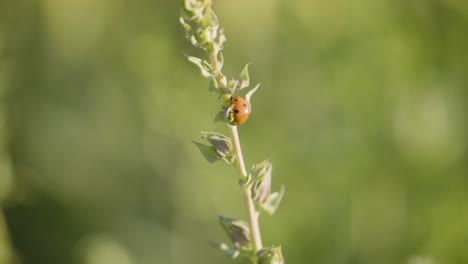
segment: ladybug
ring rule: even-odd
[[[250,114],[250,106],[248,102],[246,100],[239,96],[233,96],[235,97],[231,97],[231,102],[232,110],[234,121],[236,125],[240,125],[246,122]]]

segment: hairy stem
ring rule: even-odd
[[[254,249],[253,255],[252,257],[255,264],[256,262],[256,254],[262,247],[262,243],[259,224],[259,212],[256,211],[251,193],[250,185],[241,187],[248,212],[249,222],[250,229],[252,237]],[[238,172],[242,178],[247,178],[247,172],[245,167],[239,138],[237,128],[237,126],[229,126],[232,139],[237,158],[236,163]]]

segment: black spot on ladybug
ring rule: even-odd
[[[248,118],[250,114],[250,108],[247,102],[242,97],[236,96],[235,97],[231,97],[231,104],[234,121],[235,125],[240,125],[244,123]]]

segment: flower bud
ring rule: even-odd
[[[251,250],[251,237],[249,229],[246,223],[242,221],[230,219],[219,215],[219,220],[223,228],[226,232],[230,238],[234,248],[244,250]]]
[[[257,254],[258,264],[284,264],[284,259],[282,255],[281,248],[281,246],[271,246],[273,247],[261,249]]]
[[[254,181],[252,188],[252,197],[256,203],[262,204],[267,200],[271,190],[271,182],[272,164],[268,159],[262,162],[253,166],[250,173]]]
[[[232,144],[230,138],[219,133],[211,132],[202,132],[201,138],[208,140],[211,145],[213,146],[216,152],[219,157],[224,158],[230,155],[232,151]]]

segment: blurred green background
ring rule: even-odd
[[[463,0],[393,1],[297,0],[219,1],[214,6],[228,39],[225,48],[225,74],[236,77],[246,62],[252,62],[251,81],[263,84],[253,98],[253,112],[248,122],[239,128],[247,166],[272,156],[274,189],[286,184],[286,196],[276,216],[261,216],[264,245],[281,244],[287,263],[412,264],[468,264],[468,155],[467,151],[468,71],[468,2]],[[208,241],[226,241],[216,215],[244,219],[245,211],[234,171],[224,163],[208,164],[192,143],[202,130],[229,133],[224,125],[211,122],[220,106],[215,94],[208,93],[207,82],[182,54],[202,54],[187,43],[179,23],[176,1],[148,0],[0,0],[0,263],[144,264],[155,263],[246,263],[241,260],[230,261],[209,246]]]

